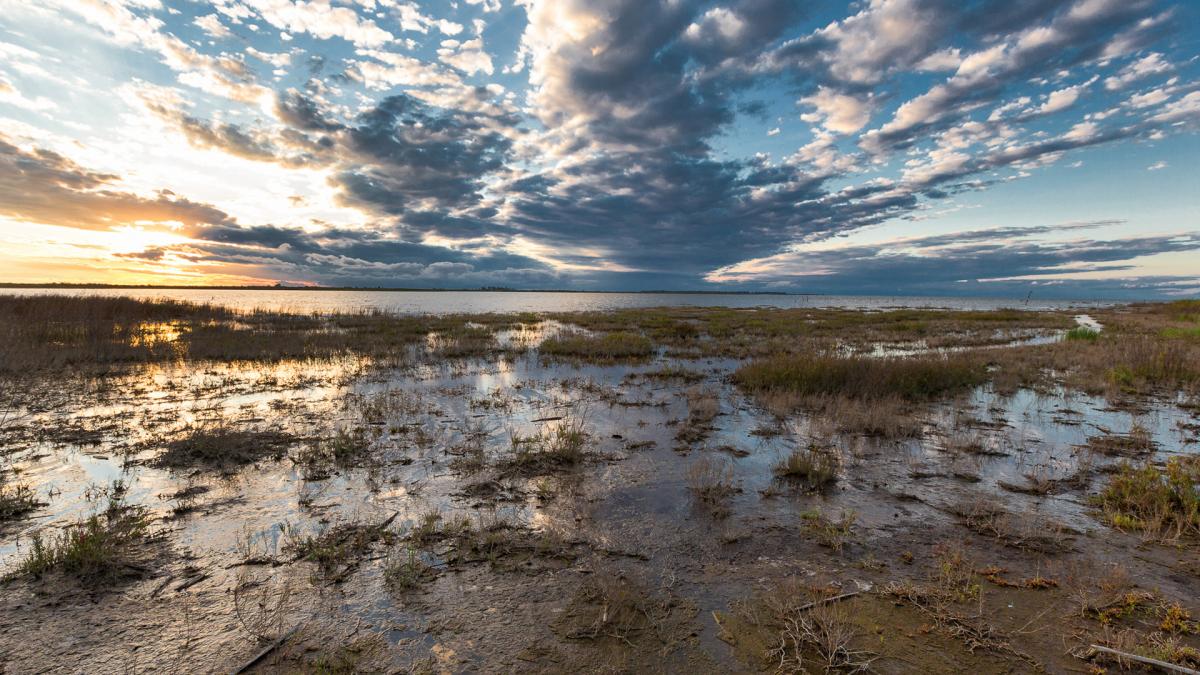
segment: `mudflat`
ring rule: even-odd
[[[1073,311],[667,307],[592,312],[406,316],[380,312],[291,314],[161,300],[43,295],[0,298],[0,671],[9,672],[1093,672],[1145,667],[1148,659],[1195,670],[1200,661],[1200,301],[1126,305]]]

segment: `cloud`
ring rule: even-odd
[[[244,5],[277,29],[298,33],[307,33],[324,40],[336,37],[341,38],[361,47],[369,48],[382,46],[394,40],[395,36],[377,25],[374,20],[362,17],[352,7],[337,7],[324,0],[241,0]]]
[[[125,216],[188,236],[189,244],[146,252],[147,256],[288,278],[422,281],[506,279],[574,284],[703,286],[716,276],[764,285],[799,273],[775,260],[798,251],[852,279],[854,271],[806,248],[908,220],[929,219],[966,206],[959,197],[1046,170],[1081,148],[1158,138],[1195,129],[1200,110],[1191,63],[1161,39],[1175,22],[1159,0],[872,0],[848,4],[844,14],[812,13],[793,0],[523,0],[508,7],[495,0],[446,5],[388,0],[221,0],[197,15],[173,15],[155,2],[60,1],[47,16],[83,17],[114,55],[140,63],[142,81],[117,87],[112,107],[90,117],[130,135],[169,128],[194,147],[273,165],[270,192],[313,199],[262,224],[262,212],[246,205],[263,185],[223,185],[219,175],[187,181],[209,199],[156,192],[134,157],[104,163],[128,177],[92,173],[62,157],[13,143],[4,207],[11,217],[39,222],[57,212],[68,226],[103,229]],[[973,257],[1020,276],[1036,256],[1068,256],[1048,230],[1021,239],[1027,257],[1004,259],[969,248],[991,241],[962,232],[953,259]],[[0,83],[0,102],[51,90],[28,85],[37,53],[26,48]],[[35,161],[47,172],[39,195],[23,196],[16,166]],[[511,55],[522,12],[526,20],[513,64],[495,73],[496,46]],[[941,249],[925,240],[906,256],[936,265]],[[66,96],[56,92],[45,111],[67,128]],[[1079,258],[1102,273],[1121,273],[1123,261]],[[786,136],[780,129],[792,101],[799,107]],[[222,51],[231,27],[238,32],[239,50]],[[862,257],[865,270],[878,268],[880,253]],[[74,137],[81,148],[104,130]]]
[[[484,50],[481,36],[462,42],[455,40],[442,40],[442,47],[438,49],[438,55],[442,62],[459,69],[470,75],[480,73],[491,75],[494,71],[493,65],[490,55]]]
[[[1170,165],[1165,161],[1158,161],[1147,167],[1147,171],[1155,171],[1167,168]]]
[[[1138,80],[1154,75],[1169,72],[1174,67],[1164,59],[1161,53],[1151,53],[1146,56],[1129,63],[1115,75],[1105,78],[1104,83],[1106,88],[1110,90],[1119,90]]]
[[[202,29],[206,34],[215,39],[224,39],[231,35],[230,31],[221,23],[219,15],[215,13],[198,17],[192,23]]]
[[[233,222],[228,214],[209,205],[194,202],[164,190],[152,196],[138,195],[115,187],[118,176],[86,170],[60,154],[44,149],[22,149],[0,134],[0,215],[15,220],[87,229],[102,230],[129,223],[153,223],[169,229],[176,224],[188,227],[215,224],[229,224]]]
[[[1066,109],[1072,106],[1079,98],[1081,91],[1085,85],[1077,85],[1056,90],[1049,93],[1044,103],[1036,109],[1036,114],[1052,114]]]
[[[868,123],[871,113],[870,103],[857,97],[841,94],[825,87],[820,87],[816,94],[802,98],[797,102],[801,105],[814,107],[816,112],[801,115],[802,120],[821,125],[831,131],[844,134],[856,132]]]
[[[1200,235],[1195,233],[1107,239],[1077,238],[1046,241],[1035,237],[1073,230],[1085,230],[1114,223],[1108,222],[992,229],[924,237],[914,237],[877,243],[791,251],[718,270],[709,276],[712,280],[749,282],[761,278],[772,279],[778,288],[827,293],[865,293],[869,294],[926,293],[933,295],[986,294],[1016,297],[1036,288],[1043,288],[1042,295],[1064,295],[1053,290],[1064,275],[1101,272],[1118,276],[1134,268],[1128,261],[1144,256],[1200,250]],[[1134,284],[1138,290],[1121,292],[1122,279],[1090,281],[1066,281],[1066,296],[1085,288],[1090,295],[1101,291],[1115,296],[1145,294],[1146,286]],[[1200,285],[1200,276],[1162,280],[1171,283],[1190,282],[1193,287]]]

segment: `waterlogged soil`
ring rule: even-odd
[[[841,601],[856,647],[870,653],[877,672],[1083,672],[1087,645],[1126,629],[1154,630],[1152,612],[1106,623],[1081,613],[1071,591],[1111,567],[1124,569],[1133,586],[1200,616],[1200,557],[1194,544],[1161,545],[1105,525],[1090,500],[1122,457],[1094,450],[1096,439],[1136,433],[1150,459],[1197,452],[1198,417],[1175,400],[1143,401],[1134,409],[1117,409],[1102,399],[1058,392],[999,394],[986,387],[920,411],[920,436],[894,439],[834,434],[803,414],[778,420],[734,388],[727,377],[739,361],[651,359],[645,363],[600,365],[553,361],[518,350],[484,357],[445,358],[429,352],[406,365],[385,367],[353,358],[272,364],[220,363],[142,367],[98,378],[45,381],[20,394],[20,414],[4,428],[4,463],[13,479],[33,487],[42,506],[0,526],[0,568],[16,572],[37,533],[51,533],[99,509],[116,481],[126,503],[148,507],[152,523],[127,571],[96,586],[57,574],[12,576],[0,591],[0,672],[405,672],[561,672],[822,670],[821,661],[785,662],[774,649],[780,632],[743,609],[787,582],[854,596]],[[945,572],[946,561],[979,574],[974,591],[932,613],[887,590],[901,582],[928,584]],[[819,492],[775,475],[774,466],[791,452],[817,445],[837,456],[837,481]],[[583,433],[582,458],[561,464],[514,464],[523,438],[560,429]],[[419,546],[409,544],[430,514],[504,537],[501,545],[464,554],[447,539]],[[327,569],[288,545],[338,529],[360,527]],[[168,450],[195,448],[198,434],[230,445],[230,461],[163,459]],[[702,500],[694,489],[703,468],[722,476],[723,495]],[[853,512],[853,526],[834,541],[811,524]],[[980,504],[1006,513],[1005,528],[979,526],[962,514],[979,512]],[[420,570],[412,584],[398,584],[387,571],[409,560]],[[945,617],[945,611],[986,626],[988,640]],[[542,333],[501,335],[501,345],[536,344]],[[312,460],[312,447],[344,448],[335,459]],[[1011,587],[1034,577],[1052,580],[1043,587]]]

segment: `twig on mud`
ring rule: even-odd
[[[1013,647],[1004,634],[997,630],[993,625],[985,623],[981,625],[970,617],[956,615],[938,603],[930,602],[926,595],[916,588],[895,583],[891,583],[882,591],[894,598],[907,602],[931,618],[952,636],[962,640],[970,653],[979,648],[1009,654],[1023,660],[1039,672],[1045,672],[1045,666],[1030,655]]]
[[[170,574],[151,592],[150,597],[156,597],[169,583],[175,579],[174,574]]]
[[[798,612],[808,610],[818,606],[829,604],[846,599],[859,595],[863,591],[854,591],[851,592],[818,600],[795,608],[793,611]]]
[[[1200,675],[1200,671],[1148,657],[1140,656],[1093,644],[1088,647],[1092,650],[1116,656],[1120,659],[1124,659],[1158,667],[1169,671],[1181,673],[1188,675]]]
[[[251,659],[239,667],[231,671],[231,675],[240,675],[246,672],[268,655],[277,649],[299,630],[300,626],[297,625],[263,649]]]

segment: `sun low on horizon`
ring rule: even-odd
[[[655,289],[865,294],[1147,299],[1196,296],[1200,284],[1200,4],[1166,0],[868,0],[808,3],[791,0],[457,0],[0,0],[0,283],[220,285],[275,284],[422,288]]]

